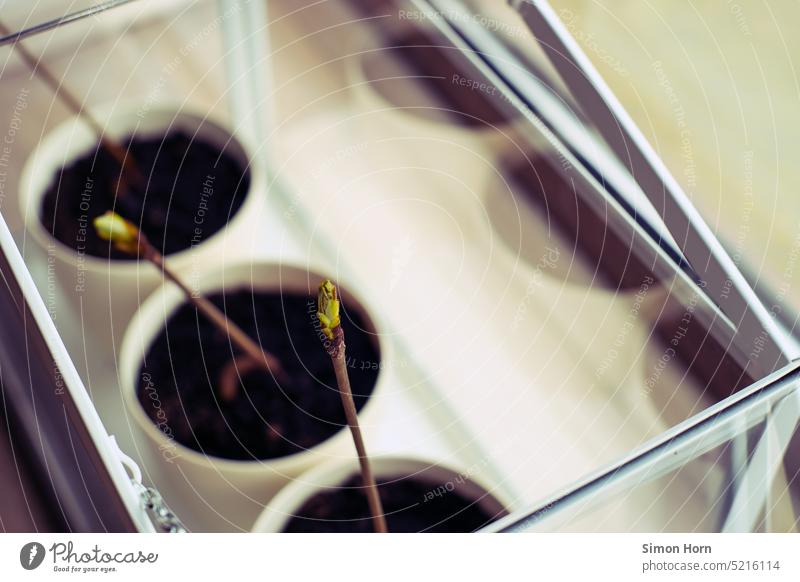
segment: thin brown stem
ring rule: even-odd
[[[376,482],[373,475],[361,432],[360,426],[349,380],[345,357],[345,347],[343,331],[339,325],[334,331],[333,348],[329,351],[332,361],[346,418],[354,443],[358,457],[363,481],[372,518],[374,528],[376,533],[387,533],[388,530]]]
[[[22,59],[32,72],[42,79],[72,112],[84,120],[98,137],[101,147],[114,157],[122,169],[118,186],[120,190],[124,190],[126,185],[122,183],[123,174],[128,184],[142,184],[144,179],[134,160],[123,146],[108,138],[102,126],[71,92],[65,87],[46,66],[23,46],[18,40],[13,46]],[[0,22],[0,33],[7,35],[11,34],[8,28]]]
[[[190,302],[220,330],[228,336],[235,345],[246,353],[248,357],[272,374],[280,381],[285,378],[285,373],[279,360],[273,355],[265,351],[208,299],[192,291],[182,280],[178,275],[167,266],[162,255],[149,243],[144,235],[140,233],[139,238],[140,255],[160,269],[165,277],[178,286]]]
[[[218,388],[220,397],[223,401],[230,402],[234,400],[238,394],[238,385],[240,379],[256,369],[260,370],[263,367],[259,360],[255,360],[248,355],[244,354],[235,357],[228,361],[221,371],[218,377]]]

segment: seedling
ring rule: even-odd
[[[388,530],[380,498],[362,436],[348,375],[345,354],[346,346],[340,318],[340,303],[336,286],[329,280],[325,280],[319,286],[317,315],[322,331],[327,338],[325,347],[331,358],[345,414],[358,456],[363,481],[375,531],[379,533],[386,533]]]
[[[87,109],[83,107],[81,103],[45,65],[24,47],[18,39],[13,46],[24,62],[53,92],[73,113],[85,121],[96,135],[102,148],[106,150],[118,163],[122,171],[118,183],[118,190],[123,194],[126,190],[127,184],[144,184],[144,178],[134,160],[123,146],[107,136],[102,126]],[[8,28],[0,22],[0,34],[7,35],[11,34]]]
[[[192,291],[176,273],[168,267],[163,256],[149,241],[146,236],[130,222],[115,212],[109,211],[93,220],[93,224],[99,237],[110,242],[117,250],[148,261],[157,267],[165,277],[179,287],[189,301],[221,331],[228,336],[235,345],[245,353],[246,359],[240,357],[234,358],[222,373],[219,389],[221,398],[229,401],[236,397],[238,378],[255,367],[261,367],[280,381],[285,378],[285,373],[279,361],[275,356],[264,350],[208,299]]]

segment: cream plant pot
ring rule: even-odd
[[[371,463],[376,479],[413,475],[420,480],[430,484],[432,492],[443,485],[449,490],[448,484],[457,485],[459,493],[469,499],[479,500],[477,504],[489,514],[500,516],[507,512],[509,506],[506,500],[498,498],[499,494],[486,485],[475,475],[446,466],[422,457],[392,456],[386,455],[372,458]],[[356,458],[331,461],[316,467],[298,477],[281,490],[264,509],[253,527],[253,532],[282,532],[290,520],[300,510],[304,503],[316,494],[327,489],[337,488],[353,476],[360,473]]]
[[[201,528],[212,530],[249,530],[260,508],[287,482],[312,466],[329,459],[349,458],[355,453],[348,429],[342,429],[322,443],[303,452],[275,459],[243,461],[208,456],[179,443],[162,432],[146,413],[136,394],[143,358],[171,315],[186,301],[184,296],[173,284],[165,284],[155,291],[142,305],[133,318],[124,336],[119,366],[120,384],[127,412],[147,441],[153,461],[148,467],[156,483],[167,483],[173,498],[169,501],[176,511],[189,514],[203,504],[207,504],[210,517],[202,519]],[[280,290],[316,296],[316,286],[323,277],[319,273],[302,266],[263,262],[239,262],[204,272],[197,280],[194,289],[205,296],[226,289]],[[346,309],[358,311],[373,335],[382,366],[390,360],[389,344],[382,339],[361,300],[349,293],[345,282],[343,299]],[[372,394],[359,413],[363,430],[367,436],[376,428],[375,411],[386,376],[380,371]]]
[[[654,404],[643,389],[647,374],[647,347],[650,334],[665,297],[665,290],[651,277],[644,278],[639,286],[619,289],[607,285],[575,246],[575,241],[561,234],[548,219],[523,201],[514,202],[507,185],[496,182],[488,188],[484,199],[495,241],[495,297],[505,293],[508,299],[494,314],[499,327],[498,336],[508,343],[511,352],[527,354],[508,365],[520,374],[519,380],[537,377],[539,385],[552,387],[554,394],[546,400],[559,408],[563,424],[571,427],[569,434],[581,434],[583,425],[607,426],[619,441],[619,454],[623,453],[664,429]],[[586,438],[581,446],[589,458],[615,454],[616,449]],[[584,470],[576,460],[575,477]]]
[[[448,278],[455,292],[437,307],[436,317],[448,325],[445,341],[436,341],[424,327],[405,331],[410,345],[425,347],[415,354],[432,372],[464,424],[474,434],[504,434],[504,446],[487,445],[496,464],[510,474],[531,503],[630,451],[665,429],[653,401],[644,386],[647,377],[646,350],[653,320],[650,308],[663,292],[655,282],[619,292],[594,280],[592,266],[584,264],[568,237],[563,237],[543,215],[514,202],[513,187],[498,177],[482,189],[483,215],[478,210],[464,217],[470,237],[463,265],[452,259]],[[453,356],[452,339],[459,338],[458,357]],[[548,446],[531,447],[531,442],[548,442]],[[598,434],[613,436],[606,439],[594,438]],[[425,280],[415,273],[411,280]]]
[[[111,260],[79,252],[56,239],[44,227],[41,220],[43,197],[60,169],[97,147],[97,135],[80,119],[74,116],[58,126],[43,139],[25,163],[21,181],[21,205],[27,232],[47,255],[64,293],[74,301],[87,333],[108,344],[113,336],[118,340],[137,306],[160,283],[160,273],[147,262]],[[95,115],[105,127],[107,135],[116,139],[157,136],[172,131],[181,130],[219,148],[238,161],[250,173],[250,185],[243,204],[224,228],[193,247],[169,256],[170,265],[178,272],[194,270],[215,255],[229,254],[236,240],[236,233],[247,227],[245,223],[266,187],[264,169],[253,162],[253,147],[231,132],[222,121],[189,109],[165,106],[140,111],[133,107],[101,108]]]
[[[355,46],[346,61],[347,83],[352,94],[354,109],[352,122],[364,142],[362,155],[370,156],[377,162],[392,166],[407,166],[425,174],[427,189],[436,189],[431,184],[447,189],[479,189],[482,180],[493,171],[494,164],[503,155],[526,148],[519,141],[515,127],[519,120],[513,117],[495,124],[481,122],[479,111],[474,116],[468,112],[446,113],[452,107],[445,104],[434,93],[420,73],[405,65],[394,53],[401,50],[406,37],[402,34],[378,47]],[[466,92],[490,102],[501,98],[481,90],[462,86],[456,77],[460,74],[454,69],[448,73],[453,90]],[[547,148],[543,140],[534,147]]]

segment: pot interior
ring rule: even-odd
[[[126,157],[125,170],[117,157],[91,137],[87,147],[78,147],[67,163],[51,167],[52,176],[41,197],[38,210],[39,220],[46,231],[63,245],[81,255],[131,261],[134,257],[117,250],[96,235],[91,220],[110,210],[114,210],[135,224],[163,254],[170,255],[195,247],[223,229],[242,207],[252,180],[248,156],[239,142],[215,123],[190,114],[153,112],[139,125],[123,116],[109,122],[109,132]],[[77,145],[70,140],[66,147]]]
[[[304,285],[283,281],[280,288],[249,282],[260,277],[247,266],[248,276],[239,279],[241,283],[203,293],[258,344],[281,362],[282,373],[272,374],[251,360],[189,302],[181,302],[150,341],[136,379],[137,398],[145,413],[167,438],[200,454],[229,460],[246,461],[275,459],[300,454],[323,443],[347,426],[331,361],[325,349],[316,314],[316,300]],[[344,291],[342,321],[346,336],[346,360],[356,406],[360,411],[372,396],[383,364],[375,327],[364,309]]]
[[[420,30],[414,30],[395,37],[379,49],[368,51],[362,54],[362,73],[370,88],[379,94],[384,101],[406,113],[431,121],[479,129],[508,123],[510,119],[496,89],[488,85],[473,82],[478,77],[461,53],[436,36]]]
[[[476,531],[508,513],[496,498],[464,474],[458,474],[436,466],[427,466],[414,471],[402,471],[403,466],[385,467],[376,479],[389,531],[395,533],[429,532],[434,533],[464,533]],[[304,501],[284,525],[284,532],[315,532],[368,533],[374,531],[360,474],[352,472],[335,486],[319,490],[312,496]]]

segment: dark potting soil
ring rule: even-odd
[[[378,488],[387,522],[388,532],[397,533],[434,532],[439,533],[466,533],[475,531],[503,516],[505,512],[491,514],[476,502],[461,495],[457,488],[451,490],[411,477],[393,477],[378,481]],[[319,493],[307,501],[287,524],[284,531],[294,533],[304,532],[363,533],[374,532],[373,525],[360,476],[353,476],[339,488]]]
[[[281,361],[287,378],[277,383],[265,370],[257,369],[241,375],[237,396],[229,401],[220,398],[218,377],[223,369],[240,350],[231,347],[230,340],[191,305],[185,304],[168,320],[165,328],[150,347],[140,373],[138,398],[146,412],[163,433],[188,447],[211,456],[237,460],[270,459],[301,452],[324,441],[347,425],[330,358],[322,346],[316,313],[316,300],[301,294],[250,291],[242,289],[208,297],[248,334]],[[372,392],[379,372],[379,354],[361,316],[349,309],[343,317],[350,380],[357,408],[361,409]]]
[[[126,260],[134,258],[111,248],[109,242],[98,238],[92,226],[92,220],[109,210],[114,210],[135,224],[163,254],[172,254],[198,244],[222,229],[243,204],[250,182],[249,171],[230,155],[203,141],[177,130],[163,137],[126,139],[122,145],[129,148],[129,154],[143,178],[140,183],[129,183],[118,195],[117,185],[121,171],[120,164],[103,148],[99,147],[57,172],[43,199],[40,219],[44,227],[58,240],[70,247],[88,255]]]

